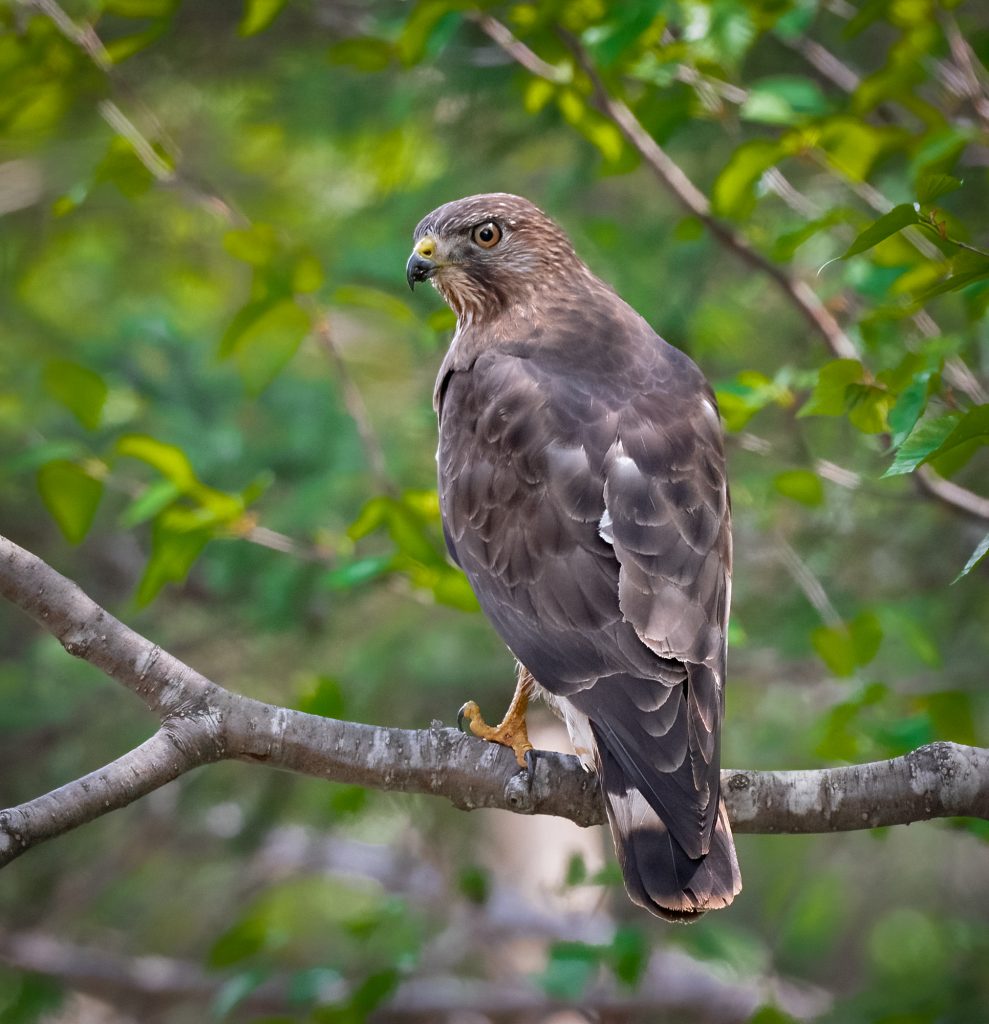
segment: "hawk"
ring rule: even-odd
[[[520,664],[518,686],[508,714],[497,728],[486,724],[472,701],[461,712],[475,734],[513,747],[520,765],[534,766],[524,718],[529,696],[539,692],[564,721],[581,762],[598,774],[628,894],[635,903],[668,920],[689,921],[730,903],[742,886],[730,829],[719,789],[720,732],[723,713],[732,552],[729,502],[720,419],[712,390],[692,360],[660,338],[644,320],[578,258],[566,234],[536,206],[521,197],[500,193],[467,197],[441,206],[418,223],[406,271],[409,285],[429,279],[458,317],[456,330],[438,375],[433,399],[439,420],[438,475],[443,528],[450,555],[466,574],[486,615]]]

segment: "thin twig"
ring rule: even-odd
[[[625,103],[611,96],[579,41],[561,28],[559,32],[591,84],[597,108],[615,124],[660,180],[686,210],[699,219],[722,245],[773,280],[824,341],[836,358],[860,359],[858,349],[807,283],[791,275],[756,250],[741,235],[713,216],[707,198],[646,130]],[[488,15],[478,15],[476,20],[480,27],[515,60],[532,72],[555,82],[559,74],[554,67],[552,77],[537,69],[552,68],[504,26]],[[925,491],[951,507],[974,514],[989,502],[970,491],[943,480],[928,468],[923,483]]]
[[[376,486],[382,493],[395,495],[397,489],[388,472],[384,452],[373,425],[362,393],[353,378],[335,340],[328,316],[317,310],[313,333],[320,347],[330,361],[340,387],[345,406],[355,425]]]
[[[557,67],[545,61],[514,35],[507,27],[491,16],[481,13],[476,13],[472,17],[481,29],[513,60],[534,75],[552,82],[561,83],[569,79],[569,71]]]
[[[175,171],[155,150],[152,143],[145,137],[127,117],[113,100],[102,100],[97,106],[102,117],[115,132],[129,143],[140,161],[159,182],[168,183],[174,182],[177,176]]]
[[[938,10],[938,17],[945,35],[960,81],[961,93],[971,101],[973,107],[985,127],[989,128],[989,76],[951,14],[943,10]]]
[[[701,221],[719,242],[746,262],[768,276],[785,294],[791,303],[821,336],[835,355],[841,358],[859,358],[856,347],[814,292],[803,282],[792,278],[786,271],[758,252],[739,234],[712,214],[707,198],[646,130],[624,102],[610,95],[579,42],[570,34],[560,30],[561,37],[574,54],[578,64],[592,86],[595,105],[620,131],[664,185],[687,211]],[[534,74],[553,82],[560,81],[559,72],[540,58],[505,26],[489,15],[478,15],[476,20],[481,29],[521,65]]]
[[[287,535],[264,526],[255,524],[250,526],[243,532],[238,534],[241,538],[259,546],[295,557],[302,561],[331,565],[337,561],[333,551],[320,545],[304,544]]]
[[[775,537],[778,557],[826,625],[832,628],[840,628],[844,622],[830,600],[823,585],[784,537],[778,531]]]
[[[861,83],[861,76],[820,44],[805,37],[787,38],[781,36],[781,42],[802,56],[828,80],[847,93],[853,93]],[[953,356],[945,362],[945,376],[949,383],[956,387],[978,404],[987,401],[986,391],[959,357]],[[847,186],[877,213],[883,214],[892,209],[895,203],[868,182],[856,182],[842,179]],[[940,250],[916,229],[910,227],[903,234],[926,259],[937,260],[940,256]],[[922,310],[912,316],[916,326],[928,337],[940,336],[941,331],[927,311]],[[967,48],[967,43],[961,39],[963,49]],[[951,31],[946,27],[946,35]]]
[[[861,83],[861,76],[849,66],[820,44],[804,36],[778,36],[779,42],[798,53],[825,78],[847,93],[853,93]]]
[[[922,490],[932,496],[962,512],[985,521],[989,521],[989,498],[985,498],[941,476],[928,465],[922,465],[913,474]]]

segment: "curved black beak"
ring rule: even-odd
[[[414,290],[415,284],[426,280],[434,274],[438,268],[436,263],[414,251],[407,262],[406,269],[406,276],[410,289]]]

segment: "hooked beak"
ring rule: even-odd
[[[426,280],[434,274],[439,267],[431,260],[422,256],[417,252],[413,252],[406,265],[406,278],[410,288],[414,290],[415,284]]]
[[[415,284],[426,280],[438,270],[439,266],[435,260],[437,249],[437,245],[434,239],[427,235],[416,244],[406,266],[406,276],[410,289],[414,290]]]

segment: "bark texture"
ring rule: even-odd
[[[466,736],[436,721],[422,730],[386,728],[319,717],[257,701],[224,689],[120,622],[42,560],[0,536],[0,593],[56,637],[70,654],[94,664],[141,699],[160,720],[160,728],[145,742],[99,770],[18,806],[0,811],[0,867],[38,844],[132,802],[198,766],[225,759],[253,762],[320,778],[385,790],[442,796],[464,810],[486,807],[561,816],[587,827],[606,820],[595,777],[584,772],[574,756],[542,751],[531,787],[509,750]],[[952,816],[989,817],[989,750],[940,742],[885,762],[811,771],[722,771],[722,785],[733,827],[738,833],[805,833],[863,829]]]

